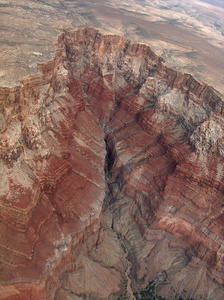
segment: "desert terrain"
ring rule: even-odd
[[[103,1],[24,0],[18,1],[0,0],[0,215],[0,300],[11,300],[107,300],[204,299],[223,300],[224,290],[224,129],[223,72],[224,36],[223,1],[151,1],[147,0]]]
[[[105,33],[118,34],[136,42],[147,44],[159,55],[163,57],[167,65],[179,71],[192,74],[197,79],[211,85],[220,92],[224,93],[224,77],[223,73],[224,67],[224,13],[222,1],[216,1],[216,6],[210,4],[215,1],[173,1],[136,1],[132,0],[120,1],[71,1],[49,0],[44,1],[26,0],[17,1],[7,0],[0,0],[0,86],[16,86],[22,78],[37,73],[37,63],[46,62],[54,57],[58,35],[63,31],[86,27],[87,26],[94,27]]]

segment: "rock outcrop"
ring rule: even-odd
[[[181,74],[165,66],[161,58],[155,55],[148,46],[140,44],[135,45],[119,36],[104,36],[94,29],[86,29],[63,33],[58,39],[58,50],[54,59],[46,64],[39,65],[43,75],[26,79],[16,88],[0,88],[1,123],[0,156],[1,187],[0,192],[0,299],[154,299],[156,294],[165,299],[223,299],[224,269],[224,170],[223,166],[224,154],[224,106],[223,101],[212,88],[195,80],[189,74]]]

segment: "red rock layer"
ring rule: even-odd
[[[224,278],[223,259],[223,205],[224,201],[223,170],[223,102],[210,87],[196,82],[189,74],[181,74],[164,66],[160,58],[144,45],[134,45],[119,36],[104,36],[94,29],[86,29],[62,34],[58,42],[59,49],[53,61],[39,66],[42,71],[42,76],[24,80],[19,88],[12,89],[0,88],[2,124],[0,144],[1,170],[2,175],[0,209],[1,230],[0,251],[0,299],[64,299],[71,294],[81,296],[90,293],[96,294],[98,298],[115,297],[125,289],[129,299],[154,280],[158,294],[170,299],[177,297],[200,299],[211,298],[222,299]],[[92,282],[91,272],[98,274],[96,282]],[[127,279],[126,287],[122,288],[122,277]],[[167,274],[163,281],[160,274]],[[109,244],[111,251],[109,255],[107,248]],[[191,277],[195,277],[195,287]]]

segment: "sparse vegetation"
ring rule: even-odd
[[[141,300],[145,299],[150,300],[164,300],[166,299],[156,295],[156,291],[155,284],[152,280],[152,282],[150,282],[148,286],[143,290],[138,293],[136,292],[135,291],[134,295],[136,299],[137,300]]]

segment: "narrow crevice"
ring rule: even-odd
[[[134,251],[129,244],[128,240],[126,240],[125,236],[122,236],[122,233],[118,231],[114,223],[115,221],[115,212],[112,208],[115,203],[118,200],[117,197],[121,190],[121,186],[120,185],[122,180],[120,176],[122,172],[118,172],[118,177],[114,176],[114,171],[117,171],[113,169],[117,156],[116,151],[113,139],[111,135],[106,134],[104,139],[106,148],[105,163],[104,169],[105,171],[105,176],[107,187],[106,195],[104,204],[106,209],[110,211],[112,215],[111,229],[117,236],[117,238],[124,253],[123,262],[125,265],[125,272],[123,275],[124,282],[123,283],[124,287],[121,291],[121,295],[122,299],[130,299],[134,300],[136,299],[133,295],[132,287],[132,283],[135,261],[134,255]]]
[[[111,174],[110,173],[115,161],[115,152],[112,140],[109,135],[106,135],[105,138],[106,150],[105,163],[104,170],[105,172],[105,176],[107,177]]]
[[[106,151],[104,167],[105,178],[106,186],[106,197],[105,206],[107,206],[107,208],[117,201],[116,196],[116,195],[120,189],[120,179],[118,178],[113,178],[113,169],[115,162],[117,156],[116,151],[112,137],[106,133],[105,138],[105,143]]]

